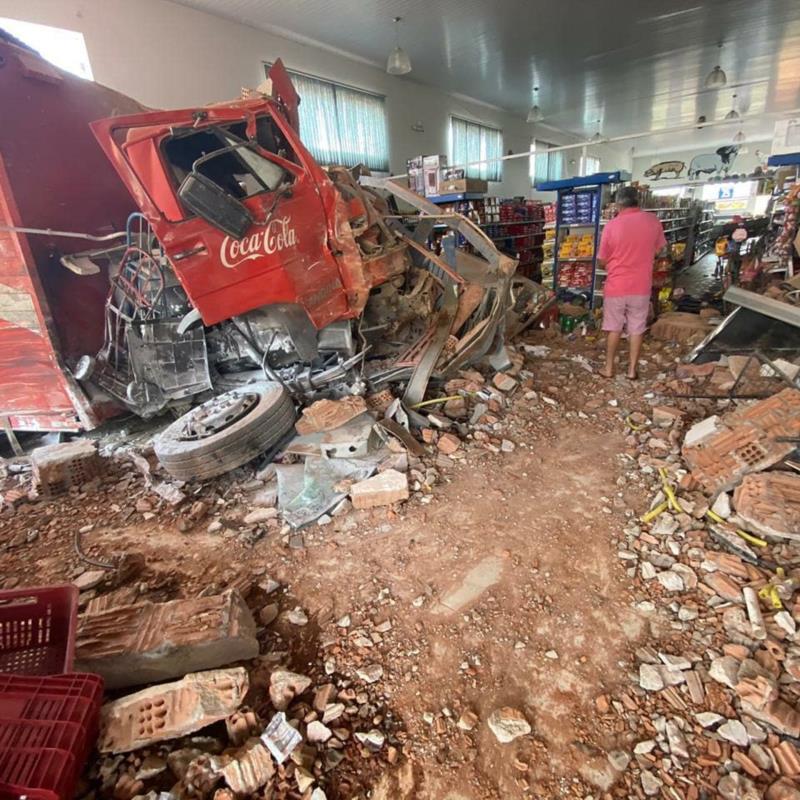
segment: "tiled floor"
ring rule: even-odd
[[[721,288],[721,279],[713,277],[717,259],[713,252],[708,254],[692,265],[677,274],[675,285],[683,289],[690,295],[698,299],[707,293],[717,293]]]

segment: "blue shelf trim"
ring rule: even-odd
[[[631,180],[631,173],[622,170],[611,172],[602,172],[587,176],[583,176],[555,181],[545,181],[536,183],[534,188],[538,191],[555,191],[576,188],[586,186],[595,186],[605,184],[626,182]]]
[[[435,204],[454,202],[469,200],[474,200],[483,199],[485,195],[484,193],[466,192],[468,193],[458,193],[435,196],[429,196],[425,198]]]
[[[792,166],[800,164],[800,152],[798,153],[790,153],[775,155],[771,155],[768,159],[767,164],[769,167]]]

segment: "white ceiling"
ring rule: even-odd
[[[332,48],[382,68],[394,41],[392,17],[402,15],[401,44],[409,53],[414,69],[408,78],[497,106],[524,118],[533,98],[532,86],[539,85],[539,102],[548,125],[588,137],[599,129],[606,137],[692,124],[700,114],[719,120],[730,110],[734,91],[748,139],[770,138],[778,113],[800,108],[800,0],[516,0],[176,0],[182,4],[278,34]],[[652,137],[634,142],[639,153],[729,141],[739,126]],[[719,91],[703,89],[705,75],[719,62],[727,74],[729,86]]]

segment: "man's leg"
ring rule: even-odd
[[[629,337],[629,362],[628,377],[633,379],[638,376],[637,369],[638,361],[643,339],[643,333],[638,334],[631,334]]]
[[[605,297],[603,304],[603,331],[607,333],[606,356],[606,362],[601,374],[607,377],[612,377],[614,373],[614,364],[616,352],[619,344],[624,323],[624,298],[616,297]]]
[[[651,300],[650,296],[632,296],[627,298],[626,321],[629,338],[629,361],[628,378],[635,379],[638,375],[638,361],[642,345],[644,333],[646,329]]]
[[[621,331],[608,331],[606,350],[606,361],[604,369],[601,374],[607,377],[612,377],[614,373],[614,365],[616,353],[621,337]]]

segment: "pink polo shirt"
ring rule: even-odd
[[[606,262],[607,277],[602,291],[606,297],[650,295],[652,285],[653,261],[656,253],[666,245],[662,224],[655,215],[636,208],[624,208],[605,225],[597,257]]]

